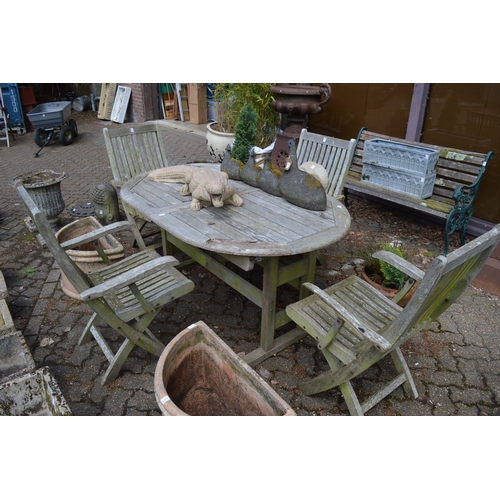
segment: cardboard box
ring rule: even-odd
[[[207,123],[207,89],[205,83],[188,83],[188,102],[189,106],[190,122],[194,124],[203,124]]]

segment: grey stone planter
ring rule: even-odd
[[[58,173],[51,170],[40,170],[20,175],[11,181],[11,185],[14,187],[20,182],[28,192],[35,203],[46,216],[51,225],[55,225],[58,217],[66,207],[62,196],[60,182],[69,175],[66,172]]]
[[[35,364],[28,346],[23,335],[18,331],[0,334],[0,383],[4,383],[13,378],[35,370]]]
[[[73,415],[48,367],[43,367],[33,372],[19,376],[0,385],[0,415],[19,416],[60,416]]]

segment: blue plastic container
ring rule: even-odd
[[[5,106],[9,115],[9,125],[11,129],[15,130],[19,133],[25,133],[26,129],[20,96],[17,83],[0,83],[0,84]]]

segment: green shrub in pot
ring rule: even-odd
[[[217,123],[211,126],[220,132],[231,133],[235,133],[240,113],[243,107],[247,105],[252,105],[257,115],[257,134],[254,145],[262,148],[271,144],[275,139],[279,126],[280,120],[280,116],[273,108],[274,97],[270,90],[274,83],[216,83],[213,89],[213,98],[217,107]]]

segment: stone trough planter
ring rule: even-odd
[[[43,367],[35,371],[19,376],[0,385],[0,415],[17,416],[62,416],[73,415],[48,367]]]
[[[154,380],[155,396],[163,415],[178,416],[272,416],[290,416],[295,414],[292,408],[246,363],[238,356],[203,322],[199,321],[181,332],[167,345],[157,364]]]
[[[28,346],[21,332],[16,331],[0,335],[0,383],[4,383],[9,380],[15,377],[35,370],[35,364]]]
[[[0,297],[0,335],[4,334],[5,332],[9,332],[14,331],[14,325],[12,317],[6,300]]]

